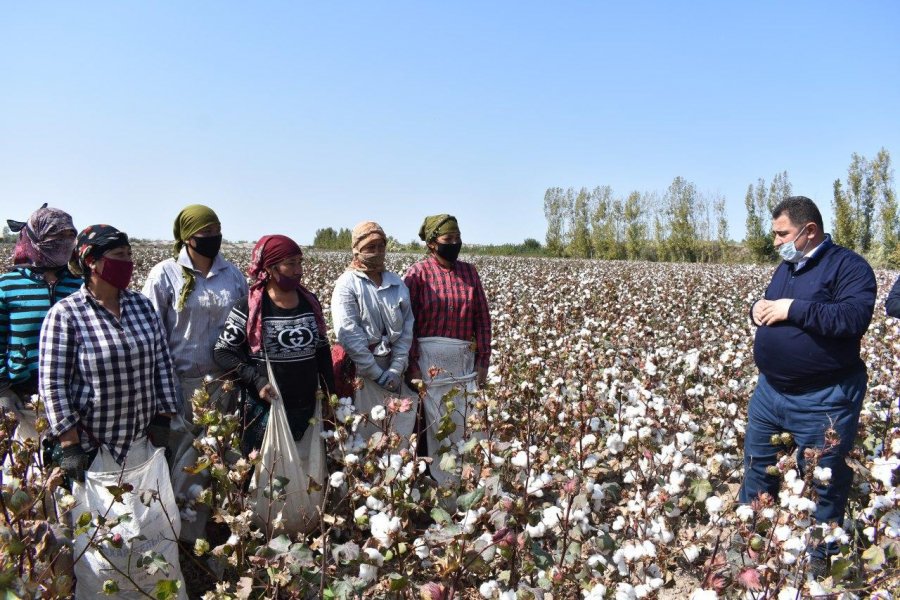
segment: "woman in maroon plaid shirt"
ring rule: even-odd
[[[457,219],[449,214],[426,217],[418,235],[428,246],[429,255],[409,268],[404,278],[409,291],[415,323],[407,380],[421,379],[425,385],[425,428],[429,454],[434,460],[430,467],[432,476],[441,484],[453,475],[439,468],[441,445],[461,443],[467,436],[465,419],[472,394],[486,381],[491,349],[491,321],[484,290],[476,268],[470,264],[457,259],[462,245]],[[456,407],[451,416],[456,425],[456,431],[439,443],[436,437],[436,431],[445,412],[443,396],[456,386],[465,392],[454,397]]]

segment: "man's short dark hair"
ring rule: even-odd
[[[773,220],[778,218],[785,212],[793,225],[802,226],[809,222],[813,222],[818,226],[820,231],[824,231],[824,226],[821,214],[815,203],[810,199],[804,196],[791,196],[783,200],[773,208],[771,213]]]

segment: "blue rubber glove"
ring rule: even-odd
[[[387,391],[395,394],[400,388],[401,379],[399,375],[389,370],[385,370],[376,381],[378,385]]]

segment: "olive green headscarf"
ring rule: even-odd
[[[177,259],[186,241],[208,225],[221,224],[216,214],[211,208],[203,205],[196,204],[185,207],[178,215],[175,220],[173,230],[174,239],[173,252],[175,258]],[[195,287],[195,277],[192,270],[182,266],[184,282],[175,306],[176,311],[181,311],[185,305],[187,299]]]
[[[434,241],[437,237],[451,233],[460,233],[457,221],[454,216],[447,214],[438,214],[440,215],[429,216],[425,218],[419,232],[419,238],[427,243]]]

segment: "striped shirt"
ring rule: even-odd
[[[415,340],[424,337],[445,337],[475,342],[475,363],[477,367],[487,368],[490,362],[491,346],[491,322],[489,309],[481,281],[476,268],[471,264],[457,260],[451,268],[442,267],[432,255],[409,267],[404,277],[404,281],[409,289],[414,317],[414,342],[410,354],[410,360],[418,362],[418,349]]]
[[[145,432],[152,418],[158,413],[179,413],[181,408],[176,391],[168,348],[157,316],[149,300],[137,292],[124,290],[120,296],[121,318],[117,319],[97,301],[83,285],[77,292],[57,303],[48,313],[41,330],[40,378],[40,394],[45,404],[51,434],[57,436],[79,424],[81,446],[87,450],[96,446],[94,440],[106,446],[121,465],[133,440]]]
[[[57,272],[58,281],[51,285],[45,281],[42,273],[37,273],[26,267],[19,267],[0,276],[0,389],[10,384],[23,384],[35,381],[38,367],[38,352],[40,328],[46,314],[55,303],[78,289],[83,282],[64,268]]]

